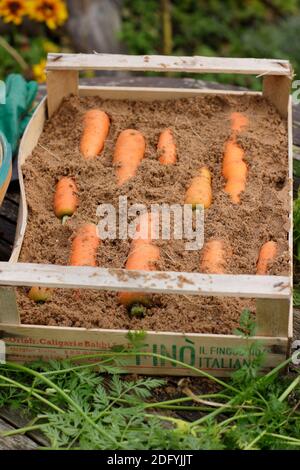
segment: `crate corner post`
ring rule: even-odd
[[[67,70],[62,67],[61,70],[59,67],[54,70],[51,69],[51,63],[57,59],[58,61],[61,56],[48,55],[46,70],[47,101],[48,117],[50,118],[53,114],[59,107],[63,99],[71,94],[78,95],[79,79],[79,74],[78,70]]]
[[[279,113],[283,118],[287,118],[288,116],[289,100],[292,82],[292,71],[290,76],[280,75],[265,75],[263,78],[263,96],[266,98],[275,106]]]
[[[0,321],[1,325],[6,323],[20,325],[20,318],[18,309],[17,304],[16,295],[16,291],[14,287],[6,287],[0,286]]]
[[[288,338],[290,330],[290,325],[291,299],[256,299],[256,310],[257,332],[257,336],[279,337]]]

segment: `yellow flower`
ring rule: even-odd
[[[46,73],[45,69],[46,65],[46,61],[47,60],[43,59],[37,64],[34,64],[32,68],[35,79],[40,83],[42,83],[46,81]]]
[[[28,8],[28,13],[31,19],[42,22],[45,22],[50,29],[54,29],[63,24],[66,20],[68,16],[67,8],[65,2],[62,0],[27,0]]]
[[[3,17],[3,22],[7,23],[11,22],[17,25],[18,25],[22,22],[23,16],[27,13],[27,9],[25,4],[27,0],[0,0],[0,16]]]
[[[60,51],[60,47],[56,44],[51,41],[46,39],[46,40],[43,41],[43,48],[46,53],[56,53]]]

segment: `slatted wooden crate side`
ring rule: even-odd
[[[194,333],[155,332],[148,331],[142,341],[145,345],[142,349],[143,354],[125,354],[121,356],[127,362],[125,368],[128,372],[161,375],[196,375],[201,376],[201,371],[194,370],[193,368],[199,369],[217,376],[227,376],[247,362],[248,357],[240,351],[250,349],[255,345],[259,344],[266,352],[263,371],[267,371],[285,360],[288,343],[287,338],[254,337],[248,340],[235,335],[200,334]],[[86,356],[84,362],[90,361],[94,363],[103,359],[107,358],[106,354],[111,354],[112,347],[121,346],[130,349],[130,344],[126,330],[89,329],[78,328],[25,325],[0,324],[0,333],[2,338],[6,343],[7,359],[18,362],[28,362],[41,358],[47,360],[73,358],[77,356]],[[183,367],[179,362],[183,362],[191,367]],[[164,359],[160,356],[168,357],[170,359]]]
[[[179,72],[192,73],[214,73],[249,74],[263,77],[263,94],[275,105],[282,116],[287,117],[290,90],[293,71],[289,61],[284,60],[207,57],[199,56],[190,57],[166,56],[140,56],[113,54],[48,54],[46,70],[47,74],[48,112],[49,118],[58,108],[63,98],[71,93],[78,94],[78,81],[79,71],[88,70],[133,71]]]

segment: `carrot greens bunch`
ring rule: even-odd
[[[158,354],[144,352],[145,332],[130,333],[131,346],[128,350],[121,347],[86,357],[91,362],[82,364],[81,357],[60,361],[38,362],[29,366],[10,363],[0,365],[0,406],[8,405],[23,410],[29,422],[22,428],[1,433],[4,438],[23,433],[41,432],[45,439],[44,449],[123,449],[131,450],[154,449],[158,450],[237,449],[247,450],[262,449],[300,449],[300,373],[296,369],[288,376],[281,373],[292,360],[286,361],[267,373],[260,374],[264,356],[261,345],[250,340],[255,331],[255,325],[249,311],[244,311],[241,318],[241,325],[236,333],[249,339],[247,349],[238,352],[246,357],[245,365],[227,381],[217,378],[198,368]],[[129,358],[137,357],[141,360],[150,356],[159,361],[171,361],[173,366],[185,367],[188,375],[191,371],[199,377],[188,382],[178,378],[178,388],[171,397],[167,380],[124,375]]]

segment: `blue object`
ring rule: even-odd
[[[0,206],[2,203],[5,195],[9,184],[11,179],[12,171],[12,153],[11,146],[2,132],[0,130]]]
[[[6,78],[5,85],[6,90],[5,103],[0,104],[0,129],[5,135],[12,148],[13,155],[15,155],[17,151],[20,138],[31,117],[33,110],[33,103],[37,92],[38,86],[35,81],[31,81],[27,82],[20,74],[11,74]]]

